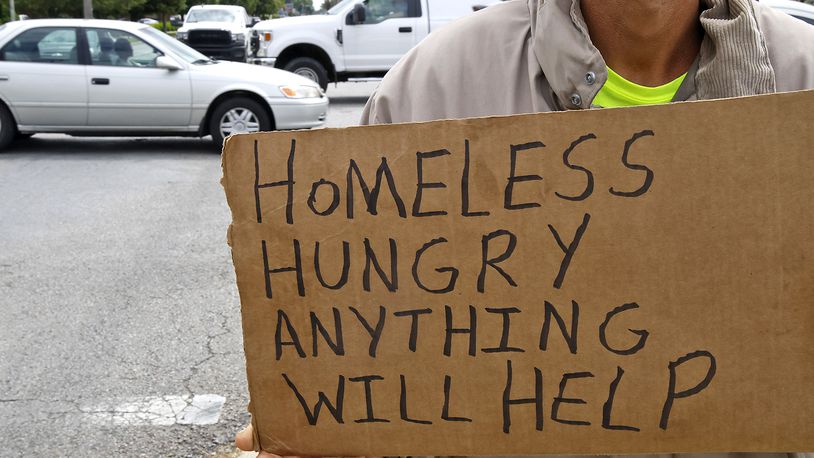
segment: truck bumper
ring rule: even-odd
[[[322,126],[326,120],[329,103],[329,97],[325,96],[320,98],[296,99],[267,98],[275,119],[275,126],[277,130],[305,129]]]
[[[211,46],[191,45],[185,42],[187,44],[206,56],[216,59],[240,62],[246,62],[247,57],[246,52],[246,48],[244,44],[241,44],[229,46]]]
[[[276,63],[277,57],[250,57],[248,60],[249,63],[259,65],[264,65],[274,67]]]

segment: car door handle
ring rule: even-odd
[[[110,82],[108,78],[92,78],[91,80],[91,84],[96,85],[109,85]]]
[[[402,33],[408,33],[412,32],[412,27],[399,27],[399,32]]]
[[[7,75],[0,75],[0,81],[7,81],[9,80],[9,76]]]

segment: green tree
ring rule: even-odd
[[[149,16],[153,16],[157,19],[162,22],[162,30],[166,30],[166,25],[169,15],[182,14],[186,13],[187,7],[186,0],[144,0],[141,5],[130,9],[130,16],[131,20],[136,20],[140,17]]]
[[[323,0],[322,7],[322,9],[327,10],[336,5],[341,0]]]
[[[285,0],[258,0],[256,8],[252,10],[247,9],[251,15],[260,17],[265,19],[277,14],[280,8],[283,8],[285,4]]]
[[[15,3],[15,9],[17,14],[25,14],[33,18],[49,18],[72,17],[82,17],[82,0],[17,0]]]
[[[119,19],[123,18],[133,20],[139,19],[139,17],[134,17],[133,13],[141,13],[147,0],[93,0],[94,17],[98,18]]]
[[[33,18],[82,17],[82,0],[15,0],[15,7],[18,13],[26,14]],[[152,8],[145,8],[146,0],[93,0],[94,18],[128,18],[132,20],[137,20],[143,12]],[[185,6],[186,0],[166,0],[168,4],[181,2]],[[158,4],[163,2],[154,2]]]

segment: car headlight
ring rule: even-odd
[[[176,32],[176,38],[179,40],[187,40],[188,38],[188,32],[186,31],[180,31]]]
[[[323,94],[320,88],[313,86],[297,86],[290,85],[286,86],[280,86],[279,90],[285,97],[297,99],[304,98],[319,98],[323,96]]]
[[[273,37],[273,35],[272,31],[258,31],[257,33],[260,41],[268,43],[272,41]]]
[[[232,33],[232,40],[237,42],[240,41],[240,42],[245,41],[245,34],[243,33]]]

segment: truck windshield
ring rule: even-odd
[[[197,9],[189,12],[189,13],[185,21],[189,23],[200,22],[236,22],[236,16],[229,11],[218,9]]]
[[[358,0],[343,0],[331,8],[327,11],[327,14],[334,15],[339,13],[348,4],[356,2]]]
[[[148,35],[170,50],[178,57],[189,63],[202,63],[209,62],[211,59],[177,40],[159,31],[152,27],[145,27],[140,29],[140,31]]]

